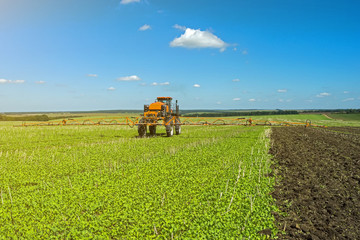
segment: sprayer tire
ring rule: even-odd
[[[166,129],[167,137],[172,137],[174,133],[174,129],[172,125],[168,125],[167,127],[166,125]]]
[[[181,122],[180,119],[177,118],[175,121],[176,123],[175,127],[175,131],[176,135],[180,135],[181,133],[181,124],[180,126]]]
[[[147,127],[145,124],[139,124],[138,127],[138,131],[139,137],[146,137]],[[142,123],[146,122],[142,119],[138,121],[140,122],[138,123]]]
[[[152,136],[156,135],[156,125],[151,125],[153,126],[149,126],[149,131],[151,136]]]

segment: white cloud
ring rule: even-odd
[[[116,89],[114,87],[110,87],[106,90],[110,91],[114,91]]]
[[[87,74],[88,77],[98,77],[98,75],[96,74]]]
[[[356,99],[354,98],[347,98],[341,101],[345,102],[350,101],[354,101]]]
[[[256,102],[256,99],[250,99],[247,101],[252,102]]]
[[[184,34],[170,42],[170,46],[173,47],[195,48],[219,48],[221,52],[224,51],[229,44],[226,43],[212,33],[206,30],[207,31],[201,31],[200,29],[196,29],[186,28]],[[179,26],[180,25],[175,25],[174,27],[179,29],[184,30],[185,27]]]
[[[349,93],[349,91],[345,91],[342,93],[347,94]]]
[[[162,83],[154,82],[150,85],[153,86],[165,86],[170,85],[170,82],[164,82]]]
[[[119,81],[140,81],[141,79],[141,78],[135,75],[131,75],[131,76],[120,77],[116,79]]]
[[[200,85],[198,84],[194,84],[193,87],[198,88],[200,88]]]
[[[216,102],[216,104],[221,105],[222,103],[223,102],[220,101]]]
[[[145,24],[142,26],[137,30],[142,31],[150,30],[151,28],[151,26],[147,24]]]
[[[247,50],[243,50],[242,53],[243,55],[247,55],[248,53],[248,51]]]
[[[330,96],[331,94],[326,92],[322,92],[324,93],[321,93],[315,96],[320,98]]]
[[[161,86],[170,85],[170,82],[166,82],[160,83],[154,82],[150,85],[155,86]]]
[[[239,79],[234,79],[231,81],[235,82],[239,82],[241,80]]]
[[[39,84],[45,84],[47,82],[43,81],[37,81],[34,83]]]
[[[120,3],[121,4],[125,4],[123,5],[135,2],[140,2],[140,0],[121,0]]]
[[[233,98],[233,101],[240,101],[242,99],[238,98]]]
[[[0,79],[0,84],[5,84],[10,83],[17,84],[21,84],[25,83],[25,80],[12,80],[4,79]]]
[[[177,29],[185,31],[186,29],[186,27],[185,26],[181,26],[177,24],[176,23],[173,27]]]
[[[286,93],[287,91],[287,89],[278,89],[277,92],[282,93]]]

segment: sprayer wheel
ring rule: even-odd
[[[141,124],[146,122],[142,119],[138,122],[140,123],[138,126],[138,131],[139,137],[144,137],[146,136],[147,128],[146,124]]]
[[[153,126],[149,126],[149,131],[151,136],[152,136],[156,135],[156,125],[151,125]]]

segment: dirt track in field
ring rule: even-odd
[[[347,127],[322,129],[318,128],[289,127],[272,128],[272,147],[270,151],[278,165],[273,166],[275,173],[279,176],[277,186],[272,194],[281,210],[287,213],[286,216],[274,213],[279,229],[285,230],[285,235],[279,235],[280,239],[360,239],[360,128],[353,128]]]

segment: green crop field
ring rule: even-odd
[[[360,114],[328,114],[329,117],[335,120],[352,121],[360,121]]]
[[[269,145],[269,127],[219,126],[185,126],[181,135],[170,138],[165,137],[165,130],[160,128],[157,136],[149,138],[137,138],[137,130],[123,126],[82,126],[26,127],[14,128],[11,122],[2,122],[0,128],[1,132],[0,141],[0,239],[14,238],[37,239],[59,238],[104,239],[142,239],[146,238],[173,239],[263,239],[267,236],[257,233],[268,228],[274,237],[277,232],[271,212],[276,211],[270,193],[274,184],[274,179],[270,173],[271,157],[268,153]]]

